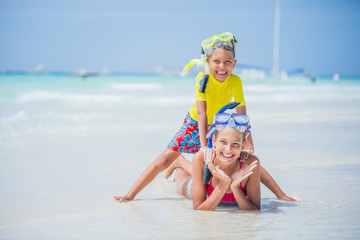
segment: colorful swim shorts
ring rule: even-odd
[[[185,118],[182,126],[168,145],[168,149],[175,151],[187,153],[195,153],[199,151],[201,146],[197,121],[191,118],[190,114],[188,113]]]

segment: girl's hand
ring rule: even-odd
[[[216,155],[215,151],[213,151],[212,158],[210,162],[208,162],[208,167],[211,172],[212,173],[214,177],[218,178],[221,182],[223,182],[227,184],[230,184],[231,182],[231,178],[220,169],[215,166],[215,159]]]
[[[253,152],[252,150],[248,149],[243,149],[240,154],[239,158],[240,162],[244,162]]]
[[[252,170],[257,166],[258,161],[256,160],[257,161],[253,161],[250,165],[246,165],[244,166],[240,169],[235,172],[231,177],[232,182],[231,183],[231,187],[234,187],[239,186],[242,181],[246,179],[252,174],[253,174]]]

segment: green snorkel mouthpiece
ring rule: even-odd
[[[196,64],[199,66],[203,66],[204,68],[204,74],[203,78],[199,81],[200,87],[199,92],[201,93],[205,93],[206,88],[210,72],[210,67],[208,63],[205,58],[205,53],[202,47],[201,51],[202,55],[201,54],[201,59],[193,59],[185,66],[180,75],[183,77],[185,77],[192,66]]]

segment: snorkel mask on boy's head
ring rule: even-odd
[[[209,70],[210,71],[208,66],[205,65],[209,64],[206,62],[205,55],[208,57],[210,56],[213,50],[219,47],[223,47],[228,50],[234,51],[235,45],[237,41],[234,36],[231,32],[226,32],[211,37],[206,39],[202,41],[201,46],[201,59],[194,59],[189,62],[184,68],[180,75],[185,77],[187,73],[194,64],[200,65],[205,67],[205,74],[209,74]]]
[[[235,45],[237,41],[233,35],[233,34],[229,32],[225,32],[206,39],[202,42],[201,47],[201,59],[192,59],[184,68],[180,74],[182,77],[186,76],[191,67],[195,64],[205,67],[203,77],[199,83],[200,84],[199,93],[205,93],[206,88],[208,80],[210,73],[210,68],[209,64],[206,59],[205,54],[207,58],[210,56],[214,49],[221,47],[225,48],[227,50],[235,52]]]
[[[201,43],[203,54],[206,54],[207,57],[209,57],[214,49],[219,48],[217,47],[222,47],[228,50],[234,50],[237,41],[234,36],[231,32],[225,32],[206,39]]]

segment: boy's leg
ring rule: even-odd
[[[166,171],[165,178],[167,179],[172,175],[173,171],[177,168],[181,168],[189,174],[187,175],[192,175],[192,163],[181,155],[170,165],[170,166]]]
[[[261,175],[260,173],[261,178],[261,182],[274,193],[277,198],[281,200],[290,201],[296,201],[296,200],[287,196],[281,189],[269,173],[261,166],[261,171],[260,169]]]
[[[181,153],[167,149],[165,149],[149,166],[145,169],[133,185],[129,191],[125,196],[120,197],[114,196],[113,198],[118,201],[126,201],[133,200],[137,194],[153,180],[159,173],[163,171],[170,166]]]

